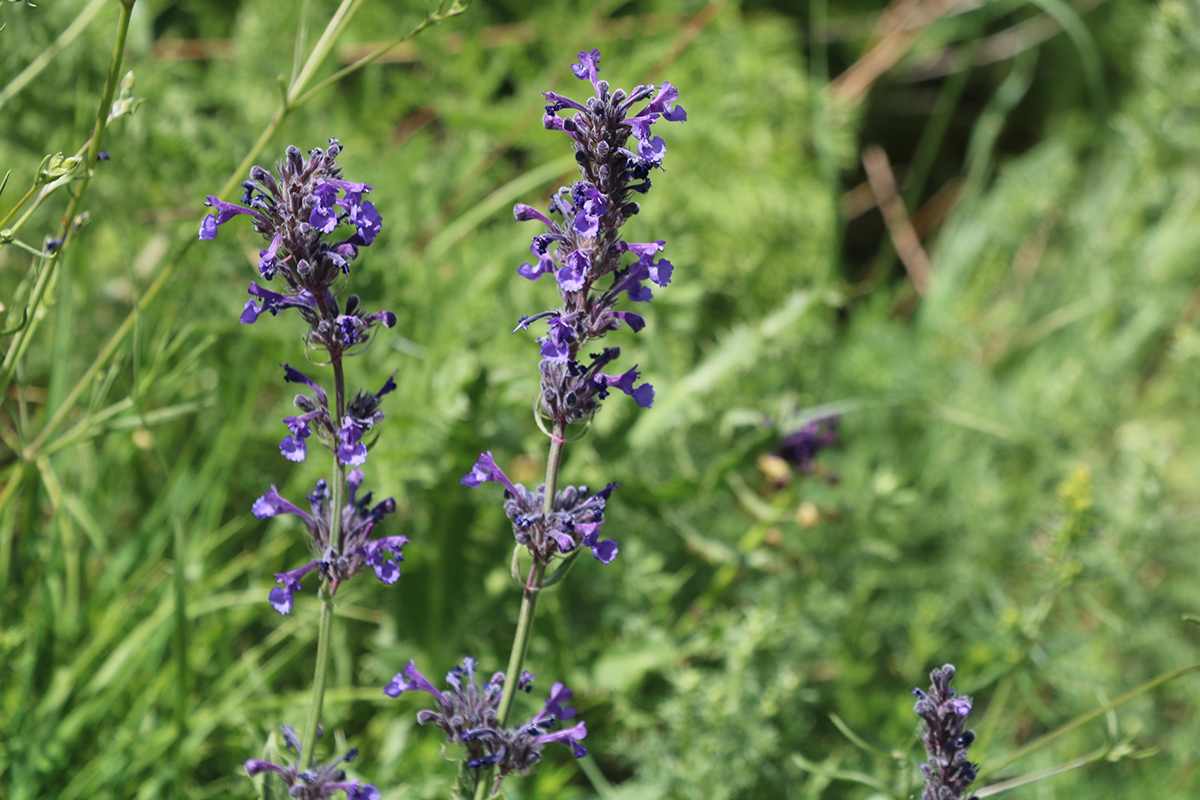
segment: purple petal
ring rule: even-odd
[[[339,432],[339,437],[342,442],[337,451],[338,457],[344,464],[353,465],[360,465],[366,462],[367,456],[367,447],[360,441],[363,428],[348,419]]]
[[[609,386],[617,388],[634,398],[638,406],[645,408],[651,408],[654,396],[653,386],[647,383],[634,388],[634,383],[640,375],[636,365],[619,377],[604,376]]]
[[[370,784],[361,784],[353,788],[345,787],[347,800],[379,800],[380,796],[379,790],[374,786]]]
[[[654,137],[653,139],[640,141],[638,147],[638,154],[645,160],[652,163],[657,163],[665,156],[666,150],[665,143],[661,137]]]
[[[599,234],[599,218],[582,210],[576,214],[573,223],[574,230],[580,235],[586,238],[593,238]]]
[[[496,464],[489,450],[480,456],[470,472],[461,479],[460,483],[471,488],[476,488],[486,481],[502,483],[515,498],[521,496],[516,487]]]
[[[262,217],[257,211],[231,203],[227,203],[214,196],[207,196],[205,205],[217,209],[217,213],[209,223],[209,216],[202,221],[200,232],[200,239],[210,239],[216,236],[216,228],[236,216],[243,214],[248,214],[261,221]]]
[[[259,306],[253,299],[247,301],[239,320],[243,324],[252,324],[257,321],[258,317],[267,309],[263,306]]]
[[[432,695],[440,702],[444,701],[444,696],[415,668],[415,661],[411,661],[404,668],[402,673],[397,673],[384,690],[385,695],[395,698],[405,691],[424,691]]]
[[[595,84],[599,70],[600,51],[596,49],[588,51],[579,52],[579,60],[577,64],[572,64],[571,68],[576,77],[582,80],[588,80]]]
[[[199,229],[199,239],[202,241],[215,239],[217,228],[216,214],[209,214],[203,219]]]
[[[307,524],[316,524],[312,517],[277,493],[276,487],[272,484],[270,491],[259,497],[252,506],[252,511],[257,518],[264,519],[282,514],[293,514],[299,517]]]
[[[641,330],[645,327],[645,321],[643,317],[633,312],[612,312],[612,316],[617,318],[629,326],[632,331],[637,332]]]
[[[586,724],[582,721],[575,726],[545,734],[536,738],[535,742],[539,744],[564,741],[571,744],[575,758],[580,758],[587,754],[586,749],[577,742],[587,736]]]
[[[567,266],[559,270],[556,277],[562,290],[569,292],[579,291],[583,288],[589,265],[588,251],[582,250],[575,250],[567,257]]]
[[[556,682],[552,687],[550,696],[543,710],[536,719],[549,715],[556,719],[563,720],[574,718],[577,714],[574,708],[561,705],[572,698],[573,692],[560,682]]]
[[[281,233],[277,232],[267,250],[260,251],[260,260],[258,266],[260,273],[265,279],[269,280],[273,277],[277,270],[276,257],[277,251],[281,243]]]
[[[290,615],[293,608],[293,594],[289,587],[280,588],[276,587],[269,594],[269,602],[272,607],[283,615]]]
[[[547,217],[535,208],[526,204],[519,203],[514,206],[514,216],[516,221],[523,221],[536,220],[543,223],[552,229],[556,227],[554,223]]]
[[[667,259],[661,259],[648,265],[648,271],[650,280],[656,284],[664,287],[669,284],[673,271],[673,265]]]
[[[366,201],[354,207],[350,213],[350,221],[355,226],[360,242],[365,245],[371,244],[382,229],[382,219],[372,202]]]
[[[244,765],[247,772],[250,776],[254,776],[264,771],[269,771],[284,775],[288,774],[287,770],[271,763],[255,759],[248,759]]]
[[[617,242],[616,249],[630,252],[640,257],[654,254],[662,250],[665,244],[665,240],[657,240],[647,243],[633,243]]]
[[[604,540],[591,547],[594,557],[602,563],[607,564],[611,563],[619,553],[619,545],[613,540]]]
[[[338,187],[329,182],[318,185],[313,191],[313,195],[317,202],[310,215],[309,224],[322,233],[330,233],[337,227],[337,214],[335,203],[338,191]]]

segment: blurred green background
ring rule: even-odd
[[[551,748],[534,776],[506,781],[509,798],[904,798],[919,790],[911,689],[949,660],[976,701],[974,759],[988,765],[1157,675],[1200,661],[1200,630],[1180,616],[1200,609],[1200,450],[1200,60],[1200,7],[1184,0],[1041,0],[848,2],[518,2],[477,0],[470,9],[321,92],[290,114],[258,163],[339,137],[347,178],[371,183],[384,234],[358,261],[352,289],[401,320],[348,368],[351,387],[398,380],[365,483],[400,505],[385,531],[410,536],[402,580],[390,588],[367,576],[341,589],[325,728],[363,751],[354,767],[389,798],[445,798],[456,767],[440,757],[441,733],[415,726],[422,695],[385,699],[380,688],[411,658],[431,679],[472,653],[485,674],[504,668],[520,594],[507,572],[513,539],[495,485],[469,492],[457,482],[485,449],[517,480],[538,483],[547,445],[531,414],[538,351],[514,321],[554,303],[553,287],[516,277],[535,227],[512,223],[513,202],[541,204],[574,173],[566,137],[541,130],[542,90],[587,95],[568,69],[580,49],[600,48],[603,74],[616,86],[670,80],[690,118],[661,132],[670,151],[626,237],[665,240],[676,277],[646,310],[647,330],[610,337],[658,390],[652,411],[613,396],[585,439],[568,448],[563,480],[596,486],[619,480],[605,531],[622,545],[613,565],[582,559],[565,584],[544,594],[528,666],[542,676],[527,709],[557,679],[574,688],[596,767],[589,779],[563,748]],[[294,466],[277,454],[291,400],[278,364],[302,361],[299,321],[286,317],[237,324],[261,244],[248,225],[227,225],[216,241],[193,247],[203,198],[227,182],[276,109],[303,19],[309,47],[335,9],[334,3],[142,1],[135,8],[125,57],[143,107],[113,125],[83,204],[91,219],[65,251],[0,413],[0,793],[8,798],[254,797],[241,766],[282,722],[302,723],[315,648],[315,592],[308,585],[287,619],[266,604],[273,574],[307,560],[299,525],[254,520],[249,504],[271,484],[298,500],[323,473],[325,458]],[[8,86],[84,12],[84,27],[0,107],[0,171],[12,170],[0,214],[17,201],[46,153],[75,151],[91,129],[112,48],[118,4],[67,0],[0,6],[0,87]],[[1200,796],[1197,675],[1186,674],[988,774],[989,783],[1092,755],[1092,764],[1009,791],[1009,798],[1181,798]],[[419,22],[426,6],[362,3],[319,78]],[[770,457],[786,433],[837,412],[840,440],[807,475]],[[14,245],[0,250],[4,329],[20,323],[34,259]],[[35,248],[55,230],[67,201],[60,191],[19,232]],[[164,288],[135,312],[149,286],[170,269]]]

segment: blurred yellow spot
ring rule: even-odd
[[[792,474],[790,465],[782,458],[777,455],[769,453],[763,453],[758,458],[756,464],[762,474],[773,483],[782,484],[789,482]]]
[[[816,505],[810,501],[805,500],[801,503],[796,511],[795,518],[797,523],[802,527],[806,529],[810,529],[816,527],[820,521],[820,512]]]
[[[132,440],[135,446],[142,450],[149,450],[154,444],[154,436],[146,429],[142,428],[134,431],[132,435]]]

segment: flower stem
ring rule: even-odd
[[[308,714],[301,741],[301,756],[305,770],[313,764],[315,756],[315,747],[318,736],[318,730],[327,678],[333,617],[332,598],[328,593],[328,584],[323,582],[320,591],[321,606],[318,633],[318,645],[313,687]]]
[[[319,595],[321,603],[318,633],[318,646],[311,700],[302,740],[301,758],[307,768],[314,764],[315,748],[327,678],[333,617],[332,600],[337,587],[328,581],[322,581]],[[339,554],[343,551],[343,514],[346,468],[337,454],[335,442],[331,498],[329,547]],[[345,384],[342,358],[340,352],[332,357],[336,416],[335,427],[345,415]]]
[[[524,587],[514,640],[505,676],[505,687],[497,713],[497,725],[502,728],[508,725],[517,692],[516,687],[523,668],[532,633],[538,600],[547,565],[535,557]],[[543,512],[547,516],[552,512],[563,455],[565,431],[565,423],[556,421],[553,427],[547,463]],[[487,795],[487,789],[490,784],[485,775],[481,775],[475,789],[475,800],[483,800]]]
[[[502,727],[507,725],[516,695],[515,687],[520,675],[531,638],[539,593],[547,565],[535,557],[523,590],[522,602],[518,618],[517,628],[507,670],[505,674],[505,688],[497,714],[497,723]],[[565,423],[555,421],[547,462],[543,514],[548,518],[552,511],[563,454]]]

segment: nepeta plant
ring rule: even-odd
[[[269,770],[282,776],[292,797],[316,800],[343,790],[351,800],[378,797],[375,787],[347,780],[337,764],[354,759],[356,749],[325,767],[312,770],[328,663],[333,597],[340,585],[369,565],[384,584],[398,581],[404,536],[371,537],[374,527],[396,508],[391,498],[373,505],[371,492],[359,496],[368,449],[361,436],[384,419],[379,398],[396,388],[391,377],[378,392],[360,391],[347,403],[343,359],[365,351],[377,326],[393,327],[397,319],[391,311],[366,312],[355,294],[339,300],[359,251],[373,242],[381,229],[381,219],[373,204],[362,198],[372,187],[344,180],[336,159],[342,149],[334,138],[327,149],[313,149],[306,160],[297,147],[288,147],[277,176],[258,166],[251,168],[240,206],[209,195],[205,204],[217,210],[203,219],[199,234],[201,241],[215,238],[219,226],[240,215],[248,215],[268,246],[259,253],[258,271],[265,282],[278,279],[278,293],[252,282],[240,322],[253,325],[265,312],[274,316],[293,308],[308,327],[304,340],[312,361],[333,367],[333,403],[320,385],[292,367],[284,364],[284,381],[306,385],[312,394],[299,394],[294,401],[301,414],[283,419],[290,434],[281,441],[280,452],[289,462],[306,460],[308,439],[312,436],[334,455],[331,480],[320,480],[308,498],[311,514],[282,497],[273,486],[252,505],[259,520],[286,513],[298,516],[307,532],[314,559],[295,569],[274,575],[279,586],[270,592],[269,603],[282,614],[290,614],[303,578],[311,572],[319,573],[320,615],[316,672],[309,712],[302,740],[287,726],[283,727],[285,741],[297,754],[296,766],[284,767],[253,759],[245,763],[249,775]],[[340,229],[351,230],[341,239],[331,236]]]
[[[914,710],[925,722],[921,738],[925,745],[928,761],[920,767],[925,780],[925,788],[920,800],[968,800],[964,795],[977,776],[977,766],[969,760],[969,748],[975,740],[975,732],[965,729],[966,719],[972,708],[971,697],[957,696],[950,685],[957,669],[950,663],[932,671],[930,676],[932,685],[927,692],[915,687],[912,693],[917,699]]]
[[[586,724],[560,725],[576,716],[569,689],[556,682],[543,709],[520,726],[509,726],[515,694],[532,689],[533,674],[523,669],[539,591],[561,579],[583,548],[608,565],[620,552],[615,540],[599,538],[606,505],[617,483],[593,493],[583,486],[556,489],[568,424],[589,421],[613,387],[629,395],[642,408],[653,404],[653,387],[640,383],[637,365],[616,376],[602,371],[620,355],[616,346],[585,354],[586,345],[625,325],[638,332],[646,324],[640,315],[615,308],[622,298],[643,303],[653,296],[647,283],[666,287],[674,267],[656,256],[665,242],[628,243],[619,230],[640,208],[631,196],[649,191],[651,170],[660,167],[667,148],[650,130],[657,120],[680,121],[687,119],[670,84],[612,91],[598,76],[599,51],[581,52],[573,72],[596,92],[584,105],[549,91],[544,126],[571,136],[582,179],[554,194],[547,215],[521,203],[514,210],[516,220],[538,220],[546,229],[532,239],[537,264],[523,264],[517,273],[531,281],[553,273],[562,305],[519,320],[518,330],[544,319],[548,332],[539,338],[541,386],[536,408],[551,427],[546,483],[532,490],[511,482],[487,452],[461,481],[471,488],[491,480],[505,486],[505,511],[512,522],[518,550],[525,548],[531,559],[508,670],[479,686],[472,657],[448,673],[446,693],[437,689],[410,663],[383,691],[394,698],[411,689],[432,694],[438,709],[421,711],[417,721],[442,728],[449,743],[465,747],[457,790],[481,798],[510,774],[527,772],[539,761],[546,743],[566,742],[577,758],[585,755]],[[200,239],[214,239],[220,225],[246,214],[268,245],[259,254],[258,270],[264,281],[279,279],[277,292],[252,281],[240,322],[247,324],[294,309],[308,327],[304,344],[333,370],[333,398],[315,381],[286,363],[283,380],[308,387],[294,399],[300,414],[283,419],[288,431],[279,446],[287,461],[305,461],[313,437],[334,455],[331,479],[318,481],[305,512],[272,487],[254,503],[252,511],[260,520],[285,513],[300,517],[315,557],[297,568],[277,574],[269,604],[288,615],[305,576],[319,574],[321,611],[313,694],[303,738],[283,725],[285,743],[297,753],[296,765],[286,767],[255,759],[246,761],[247,773],[275,772],[289,785],[289,795],[315,800],[343,790],[352,799],[377,797],[375,787],[347,780],[338,765],[358,755],[355,750],[319,769],[312,769],[328,661],[333,597],[339,585],[370,565],[385,584],[397,581],[405,536],[372,537],[373,530],[396,506],[390,498],[372,506],[370,493],[359,496],[368,449],[362,437],[384,419],[380,399],[397,387],[390,377],[377,392],[361,390],[347,402],[342,360],[365,350],[376,326],[393,327],[397,318],[389,311],[366,313],[354,294],[339,302],[352,263],[381,230],[381,216],[364,196],[372,187],[342,180],[336,139],[327,150],[314,149],[306,160],[297,148],[289,147],[276,175],[254,166],[240,205],[209,196],[206,204],[217,210],[201,222]],[[350,231],[341,240],[331,236],[341,228]]]
[[[439,700],[440,712],[424,711],[418,721],[433,722],[468,747],[458,787],[481,799],[488,791],[487,770],[497,767],[492,793],[506,773],[526,771],[547,741],[569,741],[578,757],[586,752],[579,743],[587,731],[583,724],[552,732],[553,724],[572,715],[557,713],[556,698],[570,695],[556,683],[548,708],[521,727],[508,727],[516,692],[503,690],[502,676],[522,675],[539,593],[562,578],[584,548],[603,564],[610,564],[620,552],[615,540],[599,538],[605,508],[617,482],[593,493],[585,486],[557,488],[569,424],[589,421],[613,388],[630,396],[638,406],[649,408],[655,396],[651,384],[640,383],[637,364],[617,375],[604,372],[621,354],[617,346],[589,352],[589,344],[624,326],[638,332],[646,324],[639,314],[617,309],[619,301],[646,302],[654,295],[649,284],[665,287],[672,277],[672,263],[655,257],[664,247],[662,239],[638,244],[622,238],[621,227],[640,211],[633,197],[649,192],[651,170],[661,168],[667,147],[651,128],[658,120],[686,121],[686,112],[675,104],[679,92],[668,83],[613,90],[599,75],[599,50],[582,52],[572,69],[577,78],[589,82],[595,94],[584,103],[549,91],[543,125],[570,137],[581,179],[553,194],[546,214],[524,203],[514,207],[516,221],[538,221],[544,228],[532,238],[531,251],[537,261],[523,264],[517,273],[530,281],[553,275],[560,305],[519,319],[517,331],[544,320],[547,332],[539,338],[541,387],[535,407],[550,440],[545,483],[532,490],[509,480],[489,452],[482,454],[460,483],[473,488],[492,481],[504,486],[504,510],[514,526],[514,578],[520,549],[530,557],[508,669],[479,690],[463,690],[452,671],[453,695],[438,693],[411,665],[388,686],[389,695],[414,687],[428,691]]]

